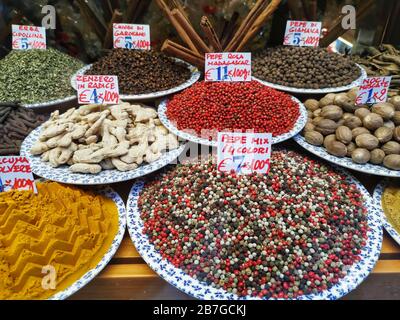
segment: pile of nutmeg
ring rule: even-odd
[[[328,153],[338,157],[351,157],[352,161],[359,164],[371,163],[377,165],[382,165],[393,170],[400,170],[400,96],[391,97],[388,102],[371,105],[356,105],[357,87],[346,93],[328,94],[320,100],[309,99],[304,102],[308,112],[308,121],[303,131],[303,135],[306,141],[312,145],[325,147]]]

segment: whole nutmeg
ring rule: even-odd
[[[378,139],[380,143],[385,143],[391,140],[393,136],[393,129],[386,127],[383,126],[375,130],[374,134],[377,139]]]
[[[325,106],[333,104],[335,96],[335,94],[331,93],[326,95],[319,101],[319,105],[321,108]]]
[[[353,137],[352,134],[352,132],[348,127],[344,126],[340,126],[336,129],[335,133],[336,135],[336,139],[344,144],[347,144],[351,142]]]
[[[344,125],[345,120],[343,119],[339,119],[341,120],[336,121],[337,125],[340,126]]]
[[[355,87],[353,88],[345,94],[350,98],[348,99],[350,99],[354,101],[355,101],[358,95],[358,91],[359,91],[358,87]]]
[[[332,141],[328,143],[326,147],[328,153],[340,157],[345,157],[347,153],[347,149],[345,145],[342,143],[338,141]]]
[[[374,113],[370,113],[365,117],[364,118],[362,122],[364,126],[365,127],[370,130],[375,130],[378,128],[383,126],[383,118],[379,115]]]
[[[342,119],[345,120],[346,120],[350,117],[354,116],[354,114],[353,113],[349,113],[347,112],[343,114]]]
[[[314,145],[319,146],[323,144],[324,138],[322,134],[316,131],[307,131],[304,135],[306,141],[311,144]]]
[[[356,148],[352,153],[351,155],[353,162],[360,164],[364,164],[368,162],[369,161],[371,157],[370,153],[367,149],[361,148]]]
[[[383,161],[384,166],[390,169],[395,170],[400,170],[400,155],[399,155],[396,154],[386,155]]]
[[[386,155],[395,154],[400,154],[400,145],[398,142],[392,141],[390,141],[386,143],[380,148],[385,152]]]
[[[310,131],[314,131],[315,127],[315,125],[310,121],[308,121],[305,126],[303,130],[305,132]]]
[[[393,105],[389,103],[385,102],[383,103],[378,103],[374,105],[371,109],[371,112],[375,113],[379,115],[383,118],[384,121],[390,120],[394,115],[395,110]]]
[[[309,110],[307,110],[307,115],[308,119],[313,119],[314,115],[313,117],[313,112],[312,112]]]
[[[312,112],[318,109],[319,107],[319,102],[315,99],[307,99],[304,103],[304,104],[307,109],[308,110],[312,111]]]
[[[354,113],[355,111],[358,107],[355,103],[354,101],[350,100],[345,102],[344,101],[341,106],[343,110],[346,110],[344,111]]]
[[[378,148],[376,149],[375,149],[370,152],[371,156],[370,162],[373,164],[380,164],[382,163],[385,156],[385,152],[382,150]]]
[[[328,119],[323,119],[319,121],[318,122],[316,125],[315,130],[319,132],[325,136],[326,135],[334,133],[337,127],[337,123],[332,120]]]
[[[400,142],[400,126],[396,127],[395,128],[393,131],[393,139],[399,142]]]
[[[354,115],[358,117],[362,120],[363,120],[365,116],[367,116],[370,112],[370,110],[366,108],[359,108],[356,110],[355,111]]]
[[[347,146],[347,156],[350,157],[351,157],[352,152],[357,148],[356,144],[354,142],[350,142]]]
[[[384,122],[383,126],[386,127],[393,129],[395,128],[395,125],[393,121],[389,120],[385,122]]]
[[[352,129],[363,126],[362,125],[362,121],[356,116],[353,115],[347,118],[346,118],[343,125],[349,127],[351,129]]]
[[[329,134],[331,135],[327,135],[324,139],[324,140],[323,144],[326,149],[327,147],[327,145],[331,142],[336,141],[336,135],[334,134]]]
[[[392,120],[395,125],[399,125],[400,123],[400,111],[395,111],[393,116],[391,120]]]
[[[343,113],[342,109],[338,106],[334,105],[329,105],[322,108],[321,115],[323,118],[330,119],[336,121],[342,118]]]
[[[319,108],[313,111],[313,115],[314,117],[318,117],[321,116],[322,109]]]
[[[314,118],[313,117],[312,123],[315,125],[317,125],[319,121],[323,120],[324,118],[319,116]]]
[[[334,104],[340,106],[344,103],[352,100],[346,95],[348,94],[344,93],[338,93],[340,94],[336,94],[333,101]]]
[[[362,134],[367,133],[369,134],[370,132],[369,130],[363,127],[357,127],[352,130],[352,135],[354,140],[357,136],[358,136]]]
[[[389,99],[389,103],[391,103],[394,107],[396,111],[400,111],[400,96],[398,95],[396,96],[394,96]]]
[[[357,146],[361,148],[364,148],[368,150],[372,150],[378,147],[379,143],[378,139],[374,136],[375,135],[365,133],[365,134],[358,135],[355,140]]]

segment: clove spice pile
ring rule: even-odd
[[[30,132],[44,122],[46,116],[40,115],[36,115],[32,110],[22,107],[10,105],[0,105],[0,155],[12,155],[19,154],[21,144],[25,138],[29,135]]]

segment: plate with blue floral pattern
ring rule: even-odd
[[[189,295],[199,299],[210,300],[241,300],[260,299],[248,296],[240,297],[227,291],[209,286],[203,282],[193,278],[163,258],[150,242],[147,236],[143,232],[143,222],[140,216],[140,211],[138,207],[138,201],[141,191],[144,187],[145,183],[142,181],[137,181],[133,186],[130,192],[127,205],[127,225],[130,236],[136,248],[142,257],[151,268],[165,280],[175,287]],[[334,300],[340,298],[356,288],[372,271],[379,257],[382,241],[382,228],[380,218],[380,206],[375,203],[368,192],[363,185],[358,182],[355,178],[341,168],[335,167],[336,171],[346,176],[348,182],[355,185],[360,191],[364,198],[365,205],[368,211],[367,219],[368,227],[366,244],[362,250],[360,256],[360,260],[349,268],[345,277],[329,289],[317,294],[304,295],[297,298],[299,300]]]
[[[65,165],[55,168],[51,166],[48,162],[43,162],[40,156],[35,156],[30,153],[31,147],[38,141],[42,126],[40,126],[32,131],[22,143],[20,154],[28,158],[31,166],[32,172],[38,176],[54,181],[62,183],[80,185],[100,185],[114,183],[131,180],[148,174],[157,170],[167,165],[176,160],[185,148],[185,144],[181,145],[176,149],[165,152],[159,159],[151,163],[140,165],[137,169],[123,172],[115,169],[109,170],[103,170],[97,174],[90,174],[74,173],[69,170],[69,166]]]
[[[400,236],[399,232],[395,229],[389,221],[386,215],[382,206],[382,199],[383,193],[385,189],[390,183],[388,180],[384,180],[376,186],[373,196],[376,203],[381,207],[380,214],[381,221],[385,229],[396,242],[400,245]]]
[[[169,120],[166,114],[167,109],[168,99],[164,99],[158,106],[158,115],[160,120],[165,127],[170,131],[176,135],[181,138],[195,143],[216,147],[217,145],[217,141],[205,139],[184,130],[179,130],[176,126],[176,124]],[[282,142],[291,138],[297,134],[303,129],[306,124],[307,120],[307,112],[305,107],[296,97],[291,97],[293,101],[297,103],[300,110],[300,114],[293,128],[288,132],[278,136],[272,138],[272,144],[276,144]]]

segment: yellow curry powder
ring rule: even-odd
[[[382,200],[382,206],[385,214],[387,218],[392,225],[396,230],[398,232],[400,232],[400,187],[392,185],[386,187],[383,193]]]
[[[96,266],[110,247],[118,229],[118,209],[114,202],[106,197],[82,190],[78,188],[59,184],[54,182],[37,183],[38,195],[28,191],[13,191],[0,193],[0,299],[45,299],[65,289],[80,278],[88,271]]]

